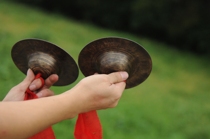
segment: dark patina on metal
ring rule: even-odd
[[[129,77],[126,81],[126,88],[131,88],[138,85],[147,79],[151,72],[152,68],[152,61],[150,56],[146,50],[140,45],[137,43],[130,40],[123,38],[113,37],[110,37],[106,38],[102,38],[94,41],[86,45],[82,50],[79,55],[78,63],[80,69],[84,75],[85,76],[89,76],[94,74],[95,73],[104,74],[108,74],[117,71],[127,71],[129,75]]]
[[[18,42],[14,45],[11,52],[12,58],[15,64],[21,72],[22,71],[25,75],[29,67],[35,73],[33,74],[41,73],[42,77],[45,79],[51,75],[52,74],[56,74],[59,76],[59,80],[53,85],[56,86],[61,86],[70,84],[74,82],[77,78],[79,73],[78,71],[78,67],[74,60],[69,54],[59,47],[54,44],[51,43],[43,40],[35,39],[26,39]]]

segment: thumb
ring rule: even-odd
[[[128,73],[123,71],[124,72],[115,72],[108,75],[109,77],[110,83],[117,83],[125,81],[129,76]]]
[[[34,80],[35,76],[32,70],[30,69],[28,69],[27,74],[25,78],[20,84],[23,88],[27,89],[33,80]]]

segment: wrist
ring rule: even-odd
[[[67,91],[63,94],[66,99],[67,97],[69,105],[73,106],[72,110],[77,116],[79,113],[83,113],[89,111],[90,111],[89,108],[90,101],[89,103],[88,98],[90,97],[87,92],[87,91],[84,90],[84,87],[79,86],[81,85],[76,85],[76,86],[72,88],[73,89]]]
[[[72,95],[70,91],[66,91],[68,92],[63,93],[57,96],[60,98],[61,102],[59,105],[62,105],[63,112],[62,110],[63,118],[63,120],[67,119],[71,119],[77,116],[79,112],[79,108],[78,110],[77,105],[75,101],[76,100],[74,95]]]

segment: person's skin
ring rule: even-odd
[[[45,82],[44,86],[37,92],[36,90],[38,90],[42,85],[42,83],[40,79],[38,79],[34,80],[35,76],[32,71],[32,70],[29,69],[27,73],[27,75],[25,79],[20,83],[11,89],[3,100],[4,101],[20,101],[24,100],[25,92],[28,87],[29,87],[30,90],[36,92],[36,94],[39,98],[44,97],[50,96],[54,95],[53,91],[49,90],[49,89],[58,79],[58,75],[54,74],[53,74],[46,79]]]
[[[12,95],[5,98],[3,102],[0,102],[0,138],[7,139],[13,138],[17,139],[21,138],[22,139],[27,138],[41,131],[50,126],[63,120],[73,118],[80,113],[87,112],[93,110],[97,110],[116,107],[120,98],[124,90],[126,85],[125,81],[128,77],[128,74],[125,72],[116,72],[107,75],[103,74],[93,75],[85,78],[80,81],[76,86],[69,90],[59,95],[51,96],[52,94],[47,97],[43,97],[38,99],[25,101],[8,101],[13,99]],[[25,92],[25,89],[33,83],[35,86],[40,87],[38,79],[35,84],[33,81],[34,76],[31,70],[29,70],[27,75],[23,82],[20,83],[19,86],[14,87],[9,93],[13,94],[15,96],[15,92],[20,94]],[[44,94],[49,91],[48,87],[57,79],[53,79],[47,86],[38,93]],[[17,97],[13,97],[17,100],[21,99]],[[23,99],[23,97],[20,98]]]

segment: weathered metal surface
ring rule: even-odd
[[[26,39],[18,42],[14,45],[11,52],[12,58],[15,64],[19,69],[21,71],[22,71],[25,75],[28,69],[28,68],[32,69],[35,74],[40,73],[41,73],[43,78],[45,79],[51,75],[52,74],[56,74],[59,76],[59,80],[53,85],[58,86],[60,86],[67,85],[72,83],[77,79],[78,75],[78,67],[75,62],[74,60],[69,54],[59,47],[51,43],[42,40],[34,39]]]
[[[104,74],[108,74],[117,71],[127,71],[129,75],[129,77],[126,81],[126,88],[130,88],[138,85],[147,79],[151,72],[152,68],[152,61],[150,56],[146,50],[140,45],[135,42],[132,41],[127,39],[114,37],[110,37],[108,38],[104,38],[96,40],[86,45],[82,50],[79,55],[78,63],[80,69],[84,75],[85,76],[93,75],[95,73]]]

